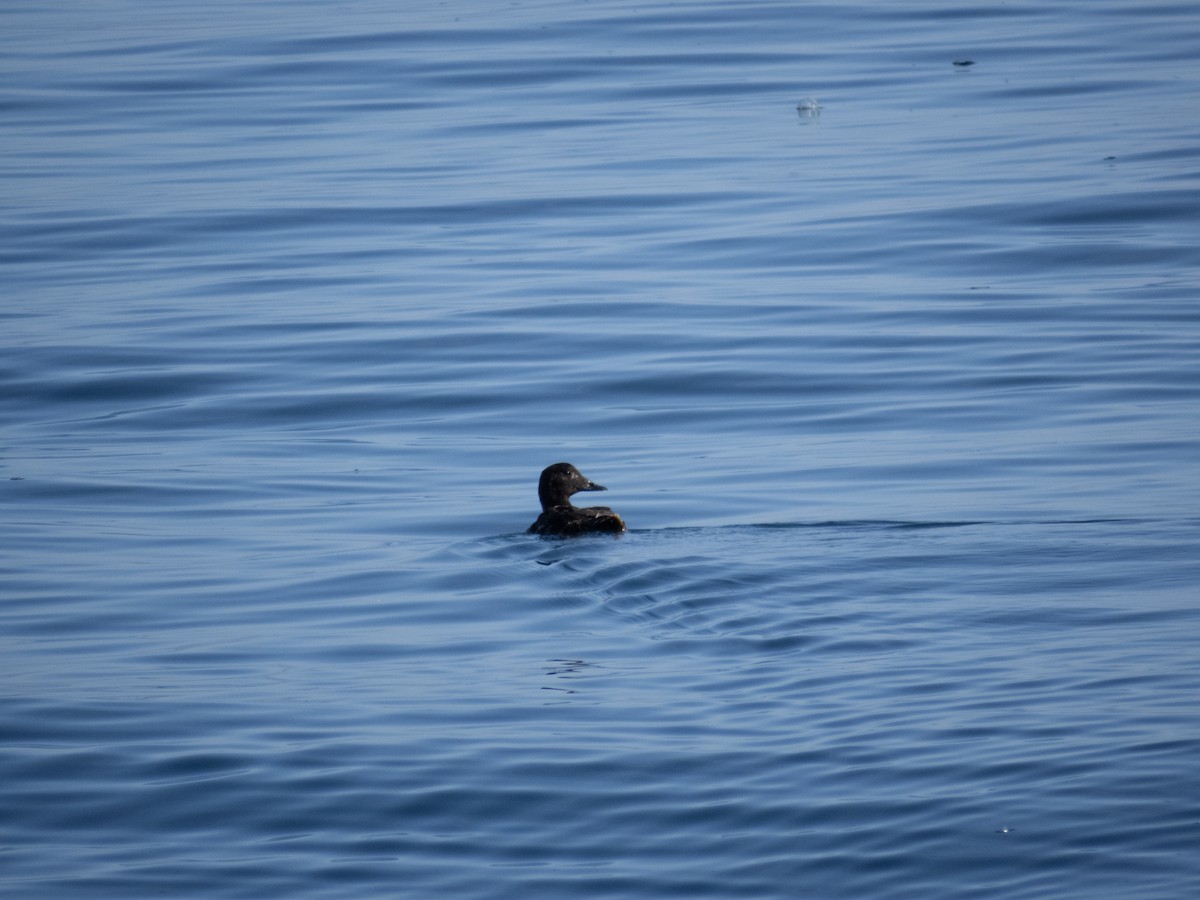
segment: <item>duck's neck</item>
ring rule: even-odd
[[[565,506],[571,506],[570,499],[570,495],[556,489],[551,485],[539,485],[539,500],[543,511],[548,511],[553,508]]]

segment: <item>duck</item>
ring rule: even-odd
[[[548,536],[573,536],[594,533],[621,533],[627,530],[625,522],[609,507],[574,507],[569,498],[579,491],[603,491],[608,489],[588,479],[573,464],[561,462],[550,465],[543,470],[539,479],[538,492],[542,512],[526,533]]]

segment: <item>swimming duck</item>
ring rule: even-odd
[[[543,470],[539,479],[538,493],[542,511],[538,518],[528,529],[528,533],[556,536],[571,536],[592,533],[617,533],[626,531],[626,526],[622,519],[608,507],[577,508],[570,504],[570,496],[581,491],[603,491],[607,488],[591,481],[581,474],[576,467],[568,463],[556,463]]]

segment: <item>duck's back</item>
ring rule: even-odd
[[[541,513],[536,521],[528,528],[528,533],[556,536],[571,536],[592,533],[619,533],[627,530],[622,518],[607,507],[594,507],[578,508],[570,505],[554,507]]]

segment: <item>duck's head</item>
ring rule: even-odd
[[[543,511],[551,509],[555,507],[569,505],[569,499],[574,493],[585,491],[604,491],[606,488],[589,480],[572,464],[559,462],[547,467],[541,473],[538,489],[539,498]]]

